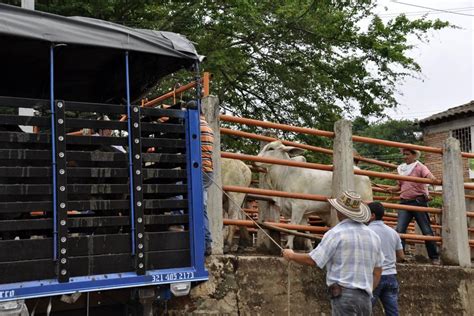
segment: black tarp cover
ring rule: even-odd
[[[193,44],[183,36],[175,33],[131,28],[105,21],[81,17],[66,17],[0,4],[0,95],[49,99],[50,52],[51,45],[55,45],[54,53],[55,99],[93,102],[122,103],[126,96],[125,89],[125,52],[129,51],[130,87],[132,100],[138,99],[163,77],[182,68],[187,68],[200,59]]]

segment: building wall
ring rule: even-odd
[[[425,152],[424,155],[424,163],[430,170],[438,179],[442,179],[442,155],[437,154],[433,153]],[[429,134],[424,134],[423,137],[424,145],[432,147],[438,147],[442,148],[444,142],[449,136],[449,131],[440,131],[442,132],[437,132]]]
[[[450,136],[450,130],[466,127],[465,122],[462,124],[454,124],[452,123],[448,126],[436,126],[424,129],[423,132],[423,141],[425,146],[435,147],[442,148],[445,140]],[[442,179],[442,155],[432,153],[424,152],[424,163],[438,179]],[[469,173],[469,168],[468,159],[463,158],[463,172],[465,182],[470,182]],[[472,121],[468,123],[474,124]]]

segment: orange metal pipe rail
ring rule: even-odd
[[[194,82],[189,83],[174,90],[168,92],[154,99],[144,103],[142,107],[151,107],[156,105],[174,96],[178,93],[181,93],[185,91],[195,87],[196,85],[196,81],[192,81]]]
[[[221,157],[226,158],[241,160],[246,160],[251,161],[268,163],[282,165],[312,169],[331,171],[333,170],[333,167],[329,165],[288,160],[270,158],[254,156],[250,155],[240,154],[225,152],[221,152]],[[441,181],[409,176],[404,176],[393,174],[365,170],[361,170],[355,169],[353,174],[375,177],[398,180],[414,182],[420,183],[435,184],[441,184]]]
[[[322,195],[318,195],[299,193],[292,193],[288,192],[254,188],[235,186],[223,186],[223,190],[227,191],[243,193],[247,193],[264,195],[291,198],[310,200],[326,202],[329,197]],[[381,204],[386,208],[406,210],[410,211],[423,212],[427,212],[431,213],[440,214],[442,210],[438,208],[426,207],[422,207],[406,205],[392,203],[382,202]]]
[[[224,121],[243,124],[283,130],[307,134],[332,138],[334,137],[334,132],[320,130],[308,128],[296,127],[284,124],[280,124],[269,122],[265,122],[253,119],[235,117],[221,114],[220,119]],[[353,141],[386,146],[409,149],[442,154],[442,149],[433,147],[417,145],[385,140],[359,136],[352,136]],[[474,153],[467,153],[463,152],[462,156],[466,158],[474,158]]]
[[[286,224],[282,223],[268,222],[264,222],[277,227],[279,227],[294,230],[304,231],[318,233],[324,233],[328,231],[331,227],[321,227],[305,225]],[[425,241],[442,241],[442,238],[438,236],[430,236],[410,234],[399,234],[402,239],[418,240]],[[241,220],[223,219],[223,224],[225,225],[244,226],[254,228],[259,228],[253,221],[249,220]]]
[[[222,134],[230,135],[270,142],[275,141],[280,139],[267,136],[260,135],[252,133],[229,129],[227,128],[220,128],[221,135]],[[280,140],[284,145],[296,147],[308,150],[315,152],[318,152],[331,155],[333,154],[333,150],[315,146],[282,140]],[[394,169],[398,167],[393,164],[380,161],[373,159],[367,158],[360,156],[353,157],[358,160],[377,165],[384,167]]]

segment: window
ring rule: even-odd
[[[460,147],[462,152],[471,152],[472,147],[471,144],[471,127],[467,127],[463,128],[452,130],[451,134],[452,136],[460,141]]]

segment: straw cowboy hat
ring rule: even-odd
[[[353,220],[362,223],[368,222],[371,216],[370,210],[368,206],[362,202],[361,196],[355,191],[344,191],[338,198],[334,199],[328,199],[328,202],[338,211]]]

